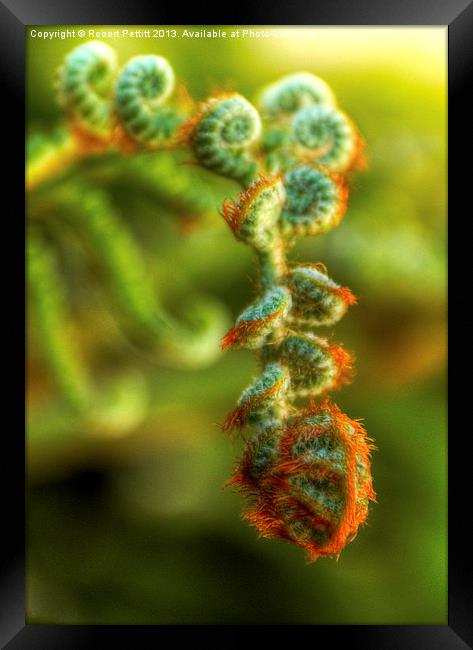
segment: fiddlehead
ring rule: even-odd
[[[294,169],[285,175],[286,202],[281,217],[281,229],[284,235],[311,236],[320,234],[329,230],[338,224],[345,214],[347,202],[348,192],[343,179],[332,177],[320,170],[305,166]]]
[[[248,506],[243,516],[265,537],[290,541],[305,549],[311,562],[325,555],[339,555],[345,544],[355,536],[359,526],[366,520],[370,500],[375,499],[371,478],[370,457],[371,445],[362,426],[342,413],[337,407],[327,400],[319,405],[313,404],[278,435],[273,431],[262,433],[249,445],[230,482],[248,498]]]
[[[164,105],[174,90],[175,80],[173,69],[167,60],[162,57],[154,55],[134,57],[128,62],[119,76],[116,86],[115,99],[116,110],[121,124],[129,136],[137,142],[150,148],[155,148],[170,138],[181,120],[174,110]]]
[[[349,306],[356,303],[356,299],[350,290],[337,284],[317,265],[298,265],[290,270],[287,276],[287,282],[290,289],[293,305],[290,315],[290,320],[295,323],[311,328],[311,327],[335,324],[344,316]]]
[[[271,130],[263,135],[261,165],[264,170],[277,169],[285,174],[260,175],[237,200],[224,202],[222,214],[237,239],[253,248],[259,261],[260,295],[238,318],[235,325],[223,339],[222,347],[239,346],[257,350],[262,369],[260,375],[244,392],[223,425],[224,431],[251,425],[255,432],[250,440],[230,482],[249,498],[244,516],[263,536],[290,541],[305,549],[310,560],[325,555],[337,555],[366,519],[369,501],[375,498],[371,479],[369,455],[371,448],[362,427],[326,400],[318,405],[313,402],[299,410],[301,400],[323,396],[351,379],[352,357],[343,347],[313,333],[314,327],[335,324],[355,301],[351,291],[334,283],[319,265],[297,265],[289,269],[285,255],[297,236],[318,235],[336,226],[345,214],[348,195],[347,183],[341,173],[350,169],[355,155],[358,136],[350,121],[334,107],[334,97],[321,81],[306,75],[295,75],[273,85],[263,94],[262,102]]]
[[[112,135],[112,99],[113,87],[117,66],[116,54],[112,48],[101,42],[93,41],[76,47],[66,58],[63,66],[59,72],[58,90],[60,103],[74,124],[82,131],[95,137],[100,140],[108,141]]]
[[[290,290],[283,286],[275,286],[264,293],[261,299],[247,307],[237,319],[236,324],[226,335],[222,342],[222,349],[232,346],[253,349],[260,348],[267,336],[281,324],[290,312],[292,301]]]
[[[298,155],[321,165],[334,172],[345,172],[353,166],[360,151],[361,140],[352,122],[343,112],[331,106],[316,105],[304,108],[295,114],[292,123],[292,132]]]
[[[352,364],[352,358],[341,346],[329,343],[327,339],[306,333],[304,334],[295,334],[287,336],[281,345],[278,355],[281,360],[289,369],[291,373],[291,388],[290,393],[292,399],[317,396],[332,390],[349,381]]]
[[[321,79],[310,73],[304,72],[289,75],[268,86],[262,93],[259,102],[262,112],[269,117],[274,118],[289,116],[294,113],[303,108],[314,104],[329,105],[335,105],[335,98],[333,93],[329,86]]]
[[[250,245],[257,250],[262,251],[273,249],[277,235],[276,225],[280,216],[281,208],[284,203],[285,195],[284,187],[279,178],[269,178],[262,177],[252,183],[247,190],[240,194],[237,201],[225,201],[222,210],[222,215],[237,239]]]
[[[286,395],[290,385],[290,376],[287,368],[278,363],[268,363],[260,376],[249,387],[245,389],[240,398],[236,409],[230,413],[224,425],[224,430],[229,430],[235,427],[241,429],[245,424],[249,422],[256,426],[264,429],[268,427],[267,417],[268,411],[272,413],[273,407]]]
[[[316,163],[330,171],[344,173],[353,168],[362,166],[362,139],[350,118],[336,106],[336,100],[332,91],[324,81],[308,73],[300,73],[294,75],[290,75],[271,85],[262,93],[259,104],[265,119],[265,131],[263,139],[263,147],[266,154],[266,168],[272,173],[291,170],[299,163]]]
[[[254,178],[257,168],[256,162],[252,157],[251,152],[261,135],[261,120],[257,111],[248,101],[238,94],[213,98],[203,105],[199,113],[184,124],[181,133],[181,141],[188,144],[200,164],[216,173],[233,179],[246,186]]]

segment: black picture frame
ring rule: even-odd
[[[2,70],[2,104],[6,112],[2,142],[9,162],[5,168],[4,195],[14,200],[10,209],[2,206],[9,230],[3,234],[10,250],[19,251],[13,264],[9,259],[3,276],[8,332],[8,348],[16,341],[19,351],[24,350],[24,329],[11,323],[11,314],[25,323],[22,283],[24,288],[24,163],[25,26],[32,25],[94,24],[181,24],[185,16],[185,24],[336,25],[435,25],[448,27],[449,117],[449,211],[451,218],[466,211],[465,205],[453,210],[453,200],[458,196],[467,198],[470,172],[452,152],[468,145],[469,134],[465,128],[471,118],[471,104],[467,100],[469,73],[473,66],[473,0],[357,0],[325,0],[309,4],[273,2],[268,6],[263,3],[253,4],[251,18],[237,14],[235,6],[227,7],[227,14],[200,5],[180,13],[180,8],[135,2],[126,5],[115,0],[75,3],[58,0],[3,0],[0,4],[0,66]],[[4,371],[11,394],[8,409],[20,426],[13,426],[4,431],[4,479],[3,538],[6,543],[0,580],[0,643],[10,650],[37,648],[43,650],[109,647],[116,640],[137,647],[159,643],[203,640],[233,647],[247,639],[247,626],[197,626],[198,630],[190,626],[83,626],[25,625],[25,557],[24,546],[25,460],[23,391],[25,378],[16,354],[11,367]],[[420,650],[459,650],[473,646],[473,605],[468,577],[473,564],[465,530],[470,490],[471,460],[466,448],[469,438],[468,423],[461,417],[456,387],[449,394],[449,495],[448,624],[428,626],[319,626],[309,632],[314,642],[336,644],[346,641],[356,648],[383,650],[413,649]],[[280,642],[294,643],[305,632],[300,625],[296,630],[286,630],[286,626],[278,626],[277,633]],[[458,356],[451,350],[449,366],[451,372]],[[450,311],[455,310],[456,298],[450,298]],[[455,254],[452,261],[457,262],[461,256]]]

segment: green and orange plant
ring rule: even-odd
[[[26,177],[27,189],[34,193],[86,157],[100,155],[132,156],[140,152],[183,149],[191,153],[193,162],[210,171],[241,184],[240,196],[223,202],[221,213],[237,240],[253,248],[259,269],[258,294],[223,337],[221,308],[211,302],[198,305],[200,329],[196,331],[171,318],[159,305],[132,238],[111,209],[103,192],[82,186],[71,188],[66,181],[53,198],[77,223],[105,267],[119,308],[126,318],[129,334],[149,351],[158,343],[176,355],[200,361],[214,357],[220,338],[222,349],[244,347],[256,351],[262,372],[245,391],[222,427],[225,431],[251,426],[253,432],[244,442],[244,452],[229,482],[248,498],[244,516],[264,537],[284,539],[305,549],[309,559],[338,554],[366,519],[370,501],[375,500],[370,467],[371,443],[359,421],[348,418],[327,396],[352,378],[352,357],[343,347],[318,334],[318,327],[336,324],[356,301],[351,291],[332,280],[322,264],[292,264],[287,255],[299,236],[319,236],[339,224],[347,209],[350,174],[364,165],[363,141],[353,122],[338,106],[334,94],[325,82],[308,72],[289,75],[262,90],[256,106],[237,93],[218,93],[196,108],[186,92],[175,88],[174,71],[165,59],[154,55],[134,57],[119,71],[112,48],[93,41],[77,47],[66,59],[58,80],[59,98],[70,122],[56,139],[38,139],[30,149]],[[62,305],[53,263],[40,234],[30,232],[30,283],[47,343],[47,353],[58,382],[76,408],[88,411],[91,389],[75,356],[61,342]],[[182,181],[182,195],[191,203],[199,194],[191,182]],[[164,184],[158,173],[155,183]]]

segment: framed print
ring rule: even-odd
[[[13,514],[2,584],[2,642],[8,648],[97,647],[140,634],[146,644],[198,635],[236,645],[255,625],[293,640],[307,633],[365,648],[467,648],[473,641],[464,517],[468,491],[467,440],[453,438],[447,419],[447,204],[452,222],[452,197],[463,196],[468,182],[450,146],[468,140],[465,92],[472,60],[470,4],[385,6],[368,2],[349,12],[321,3],[285,24],[271,11],[257,19],[177,20],[170,12],[76,7],[5,2],[0,6],[6,116],[7,192],[19,202],[9,242],[21,252],[8,273],[24,284],[24,330],[26,374],[11,373],[26,384],[25,437],[9,435],[7,498]],[[21,347],[21,324],[9,334]],[[13,299],[22,294],[6,282]],[[465,412],[450,403],[449,413]]]

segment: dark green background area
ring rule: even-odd
[[[110,40],[122,63],[135,54],[154,52],[169,58],[179,78],[198,101],[219,88],[233,88],[255,102],[259,88],[286,73],[307,70],[323,77],[333,88],[343,109],[356,121],[367,143],[368,169],[354,178],[347,215],[338,228],[320,238],[301,240],[290,254],[295,262],[324,262],[334,280],[351,288],[360,300],[338,325],[323,331],[356,354],[355,382],[333,396],[349,417],[360,418],[379,449],[372,455],[374,483],[378,498],[366,524],[337,560],[323,559],[307,566],[300,548],[262,539],[240,519],[241,498],[223,487],[242,446],[228,439],[218,427],[256,372],[256,363],[250,351],[227,351],[208,367],[193,370],[173,368],[150,360],[126,342],[107,299],[105,282],[91,262],[75,261],[60,219],[50,219],[50,238],[57,243],[70,296],[76,338],[99,386],[106,377],[137,371],[144,375],[150,402],[144,422],[126,435],[98,435],[71,421],[41,359],[31,315],[29,349],[27,572],[29,622],[74,623],[331,623],[446,624],[446,495],[445,300],[446,284],[446,62],[445,29],[314,29],[312,35],[293,33],[283,40]],[[252,298],[255,274],[251,252],[236,241],[217,211],[223,199],[234,196],[239,188],[200,170],[188,169],[215,192],[215,210],[191,230],[184,230],[168,205],[147,199],[128,176],[126,161],[107,162],[92,171],[98,185],[102,176],[111,201],[139,243],[164,302],[177,312],[193,293],[204,293],[220,299],[233,319]],[[49,130],[62,119],[54,94],[54,75],[65,54],[77,43],[73,40],[45,42],[28,38],[28,131]]]

